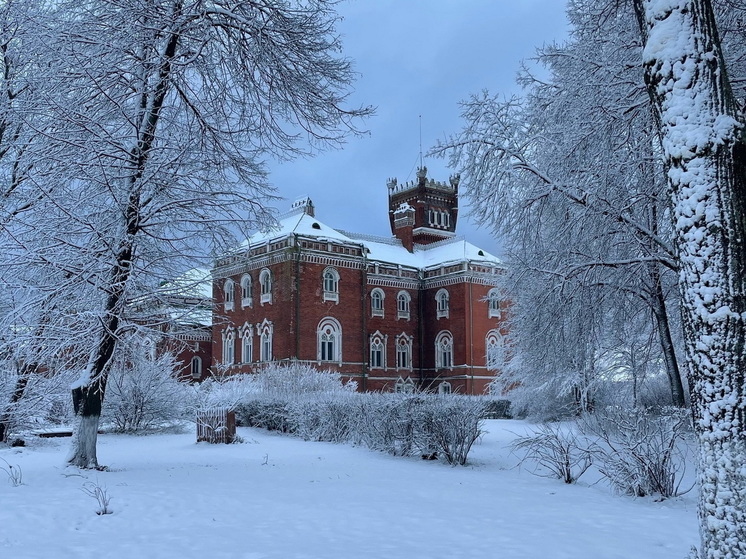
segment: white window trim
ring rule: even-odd
[[[384,317],[385,297],[385,293],[382,289],[378,288],[374,288],[371,292],[370,298],[371,302],[371,317]],[[374,299],[374,294],[380,294],[380,302],[381,306],[380,309],[374,307],[373,303]]]
[[[396,368],[400,370],[412,370],[412,337],[404,333],[402,333],[396,337]],[[399,347],[406,347],[406,357],[407,366],[401,367],[399,361]],[[404,343],[401,341],[404,340]]]
[[[222,361],[225,366],[230,366],[235,364],[235,348],[236,332],[233,328],[225,329],[222,334]]]
[[[412,394],[415,390],[415,385],[413,380],[409,376],[405,381],[401,376],[395,381],[394,391],[397,393]]]
[[[332,267],[327,267],[322,274],[322,279],[323,301],[333,301],[339,304],[339,286],[340,276],[337,270]],[[327,274],[332,274],[332,289],[328,291],[327,280]]]
[[[369,345],[369,367],[372,369],[387,369],[387,342],[388,336],[381,335],[380,331],[377,331],[370,336]],[[381,357],[380,364],[374,365],[373,353],[374,351],[374,346],[379,347],[380,345]]]
[[[342,362],[342,328],[340,322],[331,317],[324,317],[319,323],[317,327],[317,362],[335,362],[341,364]],[[333,336],[333,354],[332,359],[322,359],[322,334],[327,327],[329,327]]]
[[[504,360],[505,338],[498,330],[494,329],[488,332],[485,338],[485,348],[486,352],[485,359],[485,365],[488,370],[497,370]]]
[[[235,306],[234,302],[235,300],[235,282],[230,278],[225,281],[223,286],[224,296],[224,311],[230,311],[234,310]]]
[[[410,320],[410,310],[411,298],[410,294],[406,291],[401,290],[397,295],[397,320],[401,319]],[[406,310],[402,310],[400,302],[403,298],[406,302]]]
[[[436,317],[437,319],[449,317],[450,299],[449,292],[445,289],[440,289],[436,294],[435,298],[436,300]]]
[[[190,365],[190,373],[192,378],[195,379],[201,378],[202,374],[202,359],[198,356],[193,356]]]
[[[241,307],[244,308],[253,306],[253,290],[252,279],[250,275],[246,274],[241,278],[240,284],[241,292]],[[248,286],[248,296],[244,296],[246,295],[246,286]]]
[[[273,360],[273,325],[271,321],[264,319],[263,323],[257,324],[257,334],[259,338],[260,346],[260,350],[259,360],[263,362],[269,362]],[[268,350],[265,352],[265,341],[268,341]]]
[[[501,314],[500,307],[499,294],[497,289],[495,287],[489,291],[488,296],[488,318],[499,318]]]
[[[259,275],[260,291],[260,305],[268,304],[272,304],[273,300],[272,295],[273,284],[272,275],[269,269],[265,268],[261,270]],[[267,289],[264,289],[266,285]]]
[[[439,332],[435,339],[435,360],[436,368],[441,369],[453,369],[454,363],[454,343],[452,334],[448,330],[444,330]],[[447,353],[450,353],[449,363],[445,365],[443,357],[446,352],[444,347],[448,347]],[[445,342],[449,342],[446,346]]]
[[[451,394],[452,392],[452,387],[450,383],[451,382],[444,381],[439,384],[438,389],[438,393],[441,394]]]
[[[242,340],[241,347],[241,363],[249,363],[253,362],[253,326],[246,321],[239,331],[239,336]],[[248,355],[246,351],[247,345],[247,341],[249,350]]]

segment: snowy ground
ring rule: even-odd
[[[382,558],[597,559],[612,558],[681,559],[697,539],[694,493],[663,502],[612,496],[603,484],[569,486],[513,468],[517,460],[506,447],[515,432],[525,432],[525,422],[488,420],[487,433],[471,454],[471,467],[451,467],[441,463],[393,457],[350,446],[309,442],[249,428],[238,429],[245,444],[223,445],[196,444],[194,435],[99,436],[99,459],[110,467],[110,472],[83,472],[63,466],[70,439],[37,442],[30,448],[0,450],[0,457],[22,468],[24,485],[12,487],[0,471],[0,559],[101,557],[107,559],[193,558],[206,559]],[[96,516],[96,502],[81,490],[89,480],[107,488],[114,514]]]

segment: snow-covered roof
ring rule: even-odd
[[[466,241],[463,237],[456,237],[425,245],[415,244],[413,252],[409,252],[397,237],[381,237],[338,230],[331,227],[300,209],[296,208],[280,217],[276,226],[266,231],[254,233],[243,246],[255,246],[281,239],[293,234],[325,240],[362,246],[367,249],[367,259],[376,261],[424,269],[455,262],[471,261],[494,265],[503,264],[499,258]]]

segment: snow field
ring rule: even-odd
[[[99,439],[99,460],[111,468],[105,472],[82,471],[64,466],[70,440],[53,440],[25,448],[0,450],[0,457],[23,469],[24,485],[13,487],[0,476],[0,559],[104,557],[108,559],[157,558],[201,559],[422,558],[591,559],[644,557],[648,559],[681,558],[698,539],[694,494],[662,502],[613,496],[603,484],[569,486],[513,467],[519,460],[507,447],[516,434],[524,434],[530,425],[519,421],[487,420],[487,433],[473,449],[468,467],[450,467],[443,463],[393,457],[353,446],[311,442],[254,429],[238,428],[244,444],[224,445],[195,444],[195,433],[142,436],[102,435]],[[97,503],[81,490],[88,481],[107,487],[114,514],[96,516]]]

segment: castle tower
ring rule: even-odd
[[[387,180],[389,194],[389,211],[392,233],[401,240],[404,246],[411,252],[414,244],[428,244],[455,236],[455,232],[458,212],[458,193],[459,175],[452,175],[448,184],[427,178],[427,167],[417,168],[417,179],[400,185],[395,178]]]

